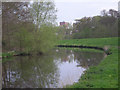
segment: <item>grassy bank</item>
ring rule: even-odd
[[[103,46],[102,47],[106,45],[115,46],[119,45],[118,44],[118,38],[116,37],[112,37],[114,38],[95,38],[81,39],[76,39],[66,40],[62,40],[58,42],[58,45],[77,45],[90,46],[101,46],[99,47]]]
[[[112,54],[108,56],[103,60],[101,62],[98,66],[90,67],[81,78],[78,83],[76,83],[70,86],[67,86],[67,88],[117,88],[118,86],[118,38],[96,38],[94,39],[79,39],[65,40],[59,41],[58,45],[79,45],[90,46],[94,46],[103,47],[103,48],[107,47],[111,50]]]

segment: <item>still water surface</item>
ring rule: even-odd
[[[79,80],[82,74],[84,74],[84,71],[90,67],[88,66],[91,66],[98,65],[100,61],[104,58],[104,54],[103,53],[89,52],[84,52],[68,50],[59,49],[55,49],[50,53],[45,55],[37,56],[18,56],[11,59],[13,60],[5,62],[2,65],[2,84],[3,88],[54,88],[58,87],[61,88],[66,85],[70,85]]]

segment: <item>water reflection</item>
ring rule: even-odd
[[[80,77],[89,66],[97,65],[103,59],[104,55],[103,53],[98,53],[92,52],[94,53],[88,52],[83,52],[68,50],[59,49],[55,50],[54,50],[50,53],[46,55],[40,56],[35,56],[27,57],[29,56],[19,57],[13,57],[11,61],[5,62],[2,65],[2,84],[3,88],[49,88],[62,87],[68,84],[73,84],[73,83],[78,81]]]

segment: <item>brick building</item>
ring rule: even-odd
[[[60,22],[60,26],[65,26],[67,28],[69,24],[70,23],[66,22],[62,21],[64,22]]]

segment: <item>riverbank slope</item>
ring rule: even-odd
[[[118,86],[118,48],[119,50],[118,42],[118,38],[116,37],[114,38],[102,38],[86,39],[77,39],[67,40],[63,40],[59,41],[59,45],[76,45],[91,46],[95,46],[105,48],[109,48],[111,50],[112,54],[107,56],[104,60],[102,60],[100,64],[97,66],[91,67],[84,73],[86,74],[83,74],[78,83],[74,83],[73,85],[69,86],[66,87],[69,88],[118,88],[119,84]]]

